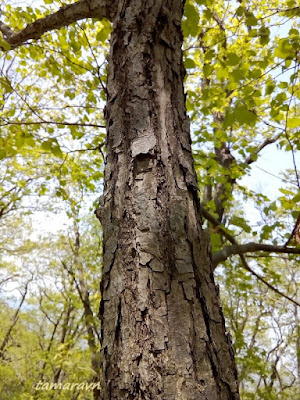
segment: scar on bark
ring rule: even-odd
[[[151,171],[153,166],[153,156],[149,153],[145,154],[141,153],[142,154],[138,154],[134,159],[134,177],[142,173],[145,173]]]

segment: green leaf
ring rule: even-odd
[[[59,146],[57,144],[55,147],[54,145],[51,149],[52,154],[55,156],[56,156],[60,158],[64,155],[63,154]]]
[[[187,58],[184,63],[186,69],[195,68],[196,66],[196,65],[193,59],[189,58]]]
[[[52,143],[52,141],[51,140],[47,140],[47,141],[42,142],[41,147],[43,150],[47,151],[51,151]]]
[[[249,76],[252,79],[257,79],[261,77],[262,73],[260,69],[256,68],[255,69],[250,71]]]
[[[300,193],[299,193],[292,198],[292,202],[296,203],[300,202]]]
[[[257,117],[253,112],[249,111],[245,105],[239,105],[234,109],[233,114],[234,118],[240,125],[249,124],[247,125],[252,125],[257,121]]]
[[[6,153],[5,149],[0,149],[0,160],[4,159],[6,157]]]
[[[292,59],[286,59],[285,62],[285,68],[289,68],[292,62]]]
[[[252,12],[246,11],[245,12],[246,20],[246,24],[249,26],[253,26],[257,25],[258,21],[257,19]]]
[[[205,55],[205,61],[211,61],[216,55],[215,51],[212,49],[208,51]]]
[[[281,82],[278,86],[279,88],[284,89],[288,88],[288,83],[286,82]]]
[[[1,79],[0,78],[0,82],[1,86],[3,89],[5,93],[11,93],[13,92],[13,88],[12,88],[10,80],[6,77]]]
[[[70,44],[71,44],[71,46],[76,54],[77,53],[79,52],[81,48],[81,44],[77,41],[73,40]]]
[[[108,36],[107,31],[106,33],[105,29],[101,29],[97,34],[96,37],[97,41],[99,41],[103,43],[107,38]]]
[[[244,14],[245,10],[245,8],[241,6],[239,6],[236,10],[236,15],[238,16],[242,16]]]
[[[191,35],[192,36],[197,36],[199,28],[198,26],[200,18],[199,15],[198,10],[194,6],[190,4],[186,4],[185,7],[184,11],[184,15],[186,18],[182,23],[182,27],[184,35],[187,36]]]
[[[243,71],[239,69],[234,69],[236,70],[233,70],[229,76],[236,82],[238,82],[244,79],[245,79],[245,75]]]
[[[227,62],[230,66],[234,66],[238,64],[240,61],[240,57],[235,53],[228,53],[227,57],[228,61]]]
[[[105,19],[104,19],[99,23],[100,25],[100,31],[97,33],[96,38],[96,39],[102,43],[104,43],[108,38],[111,32],[111,24],[109,20]]]
[[[205,64],[203,67],[203,73],[205,77],[206,77],[210,76],[214,69],[213,65],[209,64]]]
[[[234,216],[230,219],[230,223],[233,225],[243,228],[244,231],[248,233],[252,232],[251,231],[251,229],[248,225],[244,218],[239,217],[235,216]]]
[[[297,128],[300,127],[300,117],[295,117],[293,118],[289,118],[287,122],[287,127],[293,129],[293,128]]]
[[[11,45],[6,41],[5,40],[3,37],[2,33],[0,33],[0,49],[2,48],[3,50],[8,51],[11,49]]]
[[[219,68],[216,75],[217,79],[221,80],[224,79],[225,79],[229,76],[229,72],[228,70],[224,68],[220,68],[220,70]]]
[[[287,38],[285,38],[280,40],[278,46],[275,48],[274,55],[276,57],[284,59],[290,56],[293,56],[294,52],[293,50],[293,46],[289,43],[289,39]]]
[[[260,39],[260,43],[263,45],[265,45],[269,43],[270,39],[270,29],[264,26],[262,26],[259,30]]]
[[[294,195],[294,192],[290,191],[292,190],[283,189],[285,188],[280,188],[279,191],[284,194],[287,195]]]

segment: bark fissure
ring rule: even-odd
[[[188,117],[185,110],[185,96],[183,90],[184,71],[181,48],[182,41],[181,24],[183,5],[180,0],[126,0],[119,2],[111,39],[107,88],[108,98],[106,110],[107,128],[107,154],[103,203],[99,214],[103,226],[104,258],[101,313],[102,323],[102,366],[104,379],[101,393],[102,399],[185,399],[189,400],[239,399],[234,363],[225,332],[225,327],[216,287],[214,283],[207,241],[202,230],[196,177],[193,165]]]

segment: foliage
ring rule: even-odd
[[[9,51],[9,44],[0,36],[1,56],[0,97],[0,211],[1,319],[0,344],[4,340],[14,320],[26,282],[30,281],[28,293],[5,346],[0,369],[0,385],[3,398],[30,399],[37,395],[34,386],[39,380],[71,382],[91,380],[97,373],[92,364],[93,352],[99,347],[97,310],[99,299],[98,287],[101,273],[100,229],[88,214],[92,211],[102,189],[105,140],[103,105],[106,95],[106,62],[110,25],[109,21],[85,20],[45,35],[41,39]],[[182,27],[185,38],[183,52],[186,71],[187,108],[191,119],[194,156],[203,208],[208,214],[203,213],[211,233],[212,252],[216,254],[229,245],[253,242],[277,246],[289,243],[294,248],[298,248],[292,232],[300,210],[300,184],[295,155],[299,147],[299,104],[300,94],[299,71],[299,7],[294,0],[259,2],[254,0],[233,2],[221,0],[187,0]],[[298,296],[299,267],[296,254],[283,255],[257,251],[243,256],[237,252],[225,260],[216,272],[223,300],[224,310],[234,343],[240,376],[242,399],[296,399],[299,388],[300,348],[297,307],[280,292],[297,302]],[[278,197],[247,187],[245,177],[255,173],[254,166],[268,148],[272,146],[290,154],[294,168],[282,174]],[[8,0],[2,10],[4,21],[17,30],[60,7],[61,2],[44,0],[44,4],[14,7]],[[64,231],[47,228],[47,217],[65,222]],[[64,398],[65,393],[41,392],[38,398]],[[17,296],[8,295],[12,288],[21,290]],[[86,314],[84,300],[88,302],[91,314]],[[258,217],[251,216],[248,210],[255,210]],[[81,392],[82,399],[93,395]]]

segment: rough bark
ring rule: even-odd
[[[107,153],[104,194],[97,214],[103,226],[104,256],[103,276],[101,284],[102,298],[100,312],[102,323],[102,399],[177,399],[196,400],[239,399],[236,372],[230,340],[225,331],[224,320],[212,271],[208,236],[202,231],[197,187],[190,142],[189,121],[185,111],[183,80],[185,73],[182,62],[181,46],[182,42],[181,25],[183,5],[181,0],[125,0],[118,2],[111,40],[107,85],[108,99],[106,111],[107,129]]]

